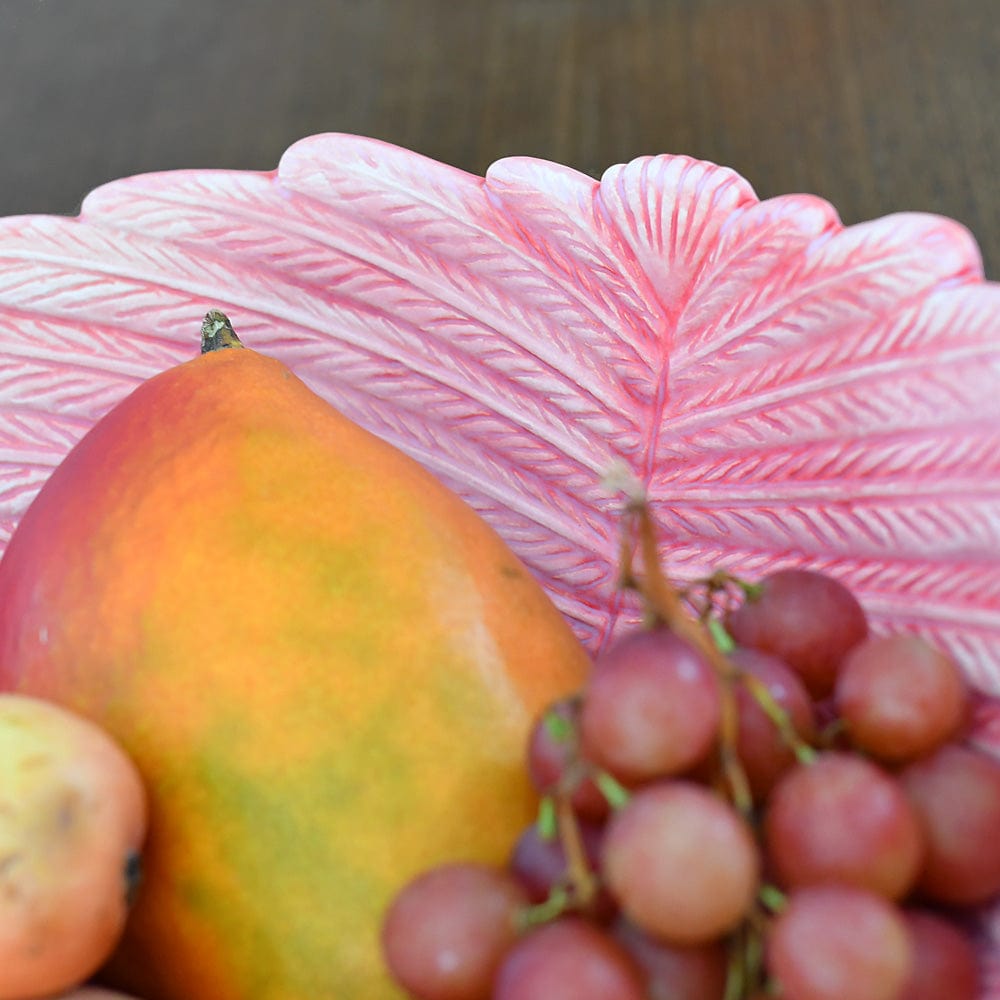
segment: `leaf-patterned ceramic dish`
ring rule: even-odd
[[[609,169],[600,180],[530,157],[500,160],[481,179],[375,140],[324,134],[294,144],[274,172],[182,171],[128,178],[89,195],[79,218],[15,217],[0,221],[0,545],[54,465],[93,422],[142,379],[196,353],[200,319],[211,306],[227,311],[247,345],[276,355],[347,415],[416,457],[472,503],[528,563],[589,645],[597,646],[626,612],[614,599],[618,502],[601,482],[611,465],[623,461],[646,486],[663,530],[666,564],[681,581],[721,566],[750,576],[791,563],[827,569],[849,583],[878,628],[915,628],[953,651],[981,689],[1000,694],[1000,286],[983,280],[978,248],[962,226],[941,217],[904,213],[845,229],[828,203],[804,194],[759,201],[746,181],[730,170],[681,156],[644,157]],[[981,731],[1000,746],[1000,725],[986,716]]]

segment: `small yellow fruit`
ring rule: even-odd
[[[146,800],[139,774],[128,757],[99,726],[44,700],[4,693],[0,697],[0,1000],[29,1000],[74,987],[88,977],[109,956],[123,932],[133,876],[146,827]]]

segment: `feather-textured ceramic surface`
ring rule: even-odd
[[[648,156],[609,169],[599,181],[557,164],[526,158],[501,159],[481,179],[374,139],[322,134],[291,146],[275,172],[177,171],[118,180],[89,195],[78,218],[12,217],[0,223],[0,545],[46,477],[89,426],[140,381],[196,352],[200,320],[209,307],[227,311],[246,344],[280,358],[345,414],[417,458],[475,506],[531,567],[588,644],[596,647],[628,613],[615,596],[618,500],[601,481],[610,467],[623,462],[646,487],[662,529],[665,564],[680,581],[721,566],[751,576],[782,565],[828,569],[855,589],[878,629],[912,627],[952,650],[981,689],[1000,694],[1000,286],[983,280],[978,248],[967,230],[947,218],[906,213],[844,228],[829,203],[804,194],[759,201],[747,181],[729,169],[681,156]]]
[[[615,460],[623,460],[646,485],[663,528],[667,564],[683,579],[720,564],[751,575],[784,562],[829,568],[855,588],[878,625],[913,625],[957,651],[984,686],[1000,689],[1000,286],[983,281],[977,247],[965,229],[947,219],[910,213],[843,229],[830,205],[804,194],[759,202],[746,181],[728,169],[678,156],[647,157],[609,169],[600,182],[555,164],[520,157],[500,161],[481,179],[370,139],[326,134],[293,145],[274,173],[183,171],[118,180],[87,197],[80,218],[16,217],[0,221],[0,531],[4,542],[42,481],[78,437],[137,382],[196,352],[200,318],[211,305],[227,311],[249,345],[279,356],[334,405],[422,461],[475,505],[525,558],[590,643],[612,628],[617,503],[600,480]]]

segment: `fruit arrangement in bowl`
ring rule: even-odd
[[[894,908],[926,890],[929,824],[907,775],[948,746],[990,764],[1000,739],[995,703],[1000,665],[1000,302],[968,233],[950,221],[911,213],[844,229],[830,206],[807,195],[761,201],[735,172],[685,157],[643,157],[594,179],[531,158],[504,159],[479,179],[371,139],[319,135],[291,147],[274,173],[186,171],[126,179],[92,193],[78,219],[16,218],[0,221],[0,534],[0,688],[59,704],[105,729],[137,768],[149,800],[141,884],[101,983],[151,1000],[421,995],[384,947],[440,925],[473,927],[482,890],[517,915],[518,942],[588,938],[587,961],[622,952],[621,934],[667,940],[636,908],[668,850],[646,855],[643,822],[679,835],[698,826],[700,801],[730,836],[716,885],[669,909],[671,918],[727,943],[724,990],[804,990],[775,956],[802,956],[794,928],[800,863],[819,865],[803,831],[763,818],[787,797],[797,818],[810,798],[885,773],[901,811],[873,840],[881,915],[892,990],[926,948]],[[601,680],[626,643],[662,642],[668,633],[686,644],[677,673],[702,679],[659,700]],[[384,932],[396,899],[420,873],[467,864],[457,906]],[[858,610],[754,623],[750,612],[781,593],[822,606],[831,585]],[[642,733],[637,698],[681,756],[665,770],[618,759]],[[990,910],[974,915],[978,997],[999,996]],[[897,671],[851,694],[844,663],[884,640]],[[766,789],[740,742],[755,730],[790,769]],[[753,667],[777,652],[754,628],[813,643],[814,659]],[[537,745],[581,784],[540,784]],[[809,700],[784,705],[790,670]],[[991,824],[989,778],[974,797]],[[192,358],[195,324],[205,318],[203,354]],[[928,777],[927,803],[953,802]],[[519,836],[515,881],[502,863]],[[838,657],[816,635],[835,627]],[[561,852],[564,873],[537,873]],[[654,672],[655,649],[630,670]],[[576,813],[584,795],[601,814]]]
[[[954,659],[912,633],[870,636],[863,609],[841,582],[811,570],[780,570],[754,583],[718,573],[679,594],[659,566],[653,523],[641,499],[636,506],[639,548],[647,565],[639,577],[627,566],[623,581],[643,594],[647,620],[598,653],[583,691],[553,703],[536,721],[524,758],[540,799],[539,817],[520,834],[503,866],[455,860],[423,872],[398,892],[383,923],[383,951],[398,983],[418,1000],[657,1000],[738,1000],[776,996],[797,1000],[977,1000],[984,992],[982,914],[1000,900],[1000,760],[969,744],[971,692]]]

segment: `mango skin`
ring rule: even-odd
[[[54,699],[105,727],[137,763],[150,797],[144,880],[123,943],[104,981],[150,1000],[385,1000],[402,995],[388,982],[378,950],[378,926],[389,897],[415,872],[445,859],[502,860],[535,807],[523,762],[529,725],[546,702],[580,687],[587,665],[586,652],[526,569],[476,513],[414,461],[341,416],[277,361],[241,347],[206,354],[146,381],[91,429],[49,479],[21,521],[0,564],[0,687]]]

